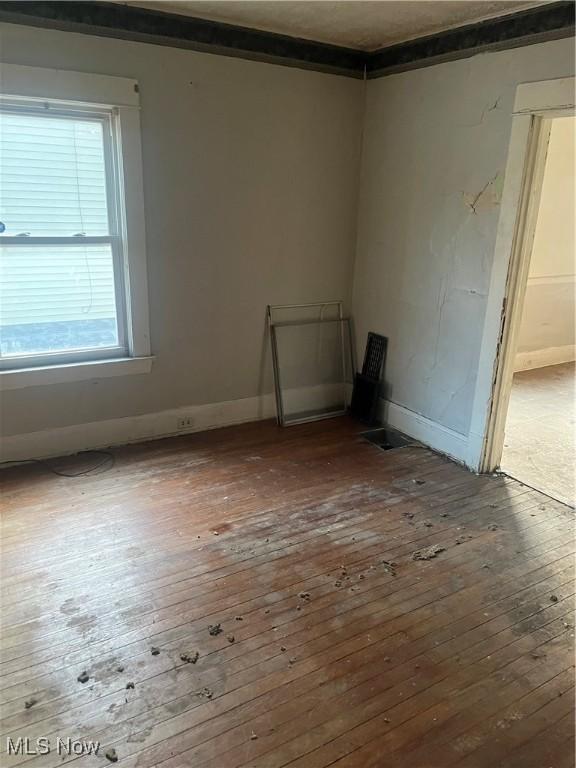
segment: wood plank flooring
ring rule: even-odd
[[[18,467],[1,472],[3,533],[0,692],[2,698],[0,762],[7,766],[110,765],[115,757],[121,768],[325,768],[568,768],[574,765],[574,547],[572,510],[506,477],[478,477],[423,448],[411,447],[384,452],[360,438],[356,424],[344,418],[283,429],[263,422],[115,450],[114,468],[78,478],[56,477],[41,466]],[[98,754],[67,754],[68,739],[101,742]],[[28,739],[28,754],[7,754],[19,737]],[[435,546],[440,551],[430,560],[414,559],[414,553]],[[76,470],[78,459],[62,459],[54,466]],[[47,754],[34,754],[40,737],[50,742]]]

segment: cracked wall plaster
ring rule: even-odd
[[[469,430],[504,177],[515,88],[520,83],[574,75],[574,45],[570,39],[501,52],[485,54],[469,59],[393,76],[368,83],[353,304],[359,354],[363,351],[368,330],[389,336],[386,397],[390,400],[464,436]]]

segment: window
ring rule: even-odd
[[[118,360],[149,355],[139,135],[139,117],[133,104],[120,106],[65,99],[3,94],[0,98],[0,371]],[[68,74],[74,87],[87,85],[102,95],[111,80],[126,83],[136,92],[133,81],[59,72],[55,81],[60,89]],[[17,71],[19,83],[26,67],[7,68]],[[117,95],[119,85],[113,82],[112,95]],[[3,84],[7,79],[3,66]]]
[[[125,328],[125,303],[122,282],[122,242],[118,226],[118,191],[115,183],[111,113],[86,112],[77,114],[26,106],[20,108],[4,106],[0,112],[0,225],[1,233],[0,288],[0,354],[4,363],[33,364],[48,356],[64,359],[125,356],[127,352]]]

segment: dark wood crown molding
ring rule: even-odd
[[[249,59],[357,78],[373,78],[470,56],[485,50],[501,50],[575,35],[575,4],[569,1],[550,3],[520,12],[442,32],[371,52],[367,52],[183,15],[107,2],[44,0],[1,0],[0,5],[0,21],[157,44]]]
[[[464,26],[389,47],[368,54],[366,65],[368,78],[375,78],[385,75],[468,57],[484,51],[506,49],[573,36],[575,27],[575,4],[571,2],[556,2],[497,18]]]

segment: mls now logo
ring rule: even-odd
[[[59,755],[72,755],[76,756],[87,755],[97,755],[101,744],[98,742],[79,740],[74,740],[69,737],[65,738],[57,737],[53,744],[50,738],[46,737],[41,737],[32,740],[27,737],[20,737],[15,740],[7,736],[6,745],[8,755],[25,755],[29,756],[40,755],[46,755],[54,751]]]

